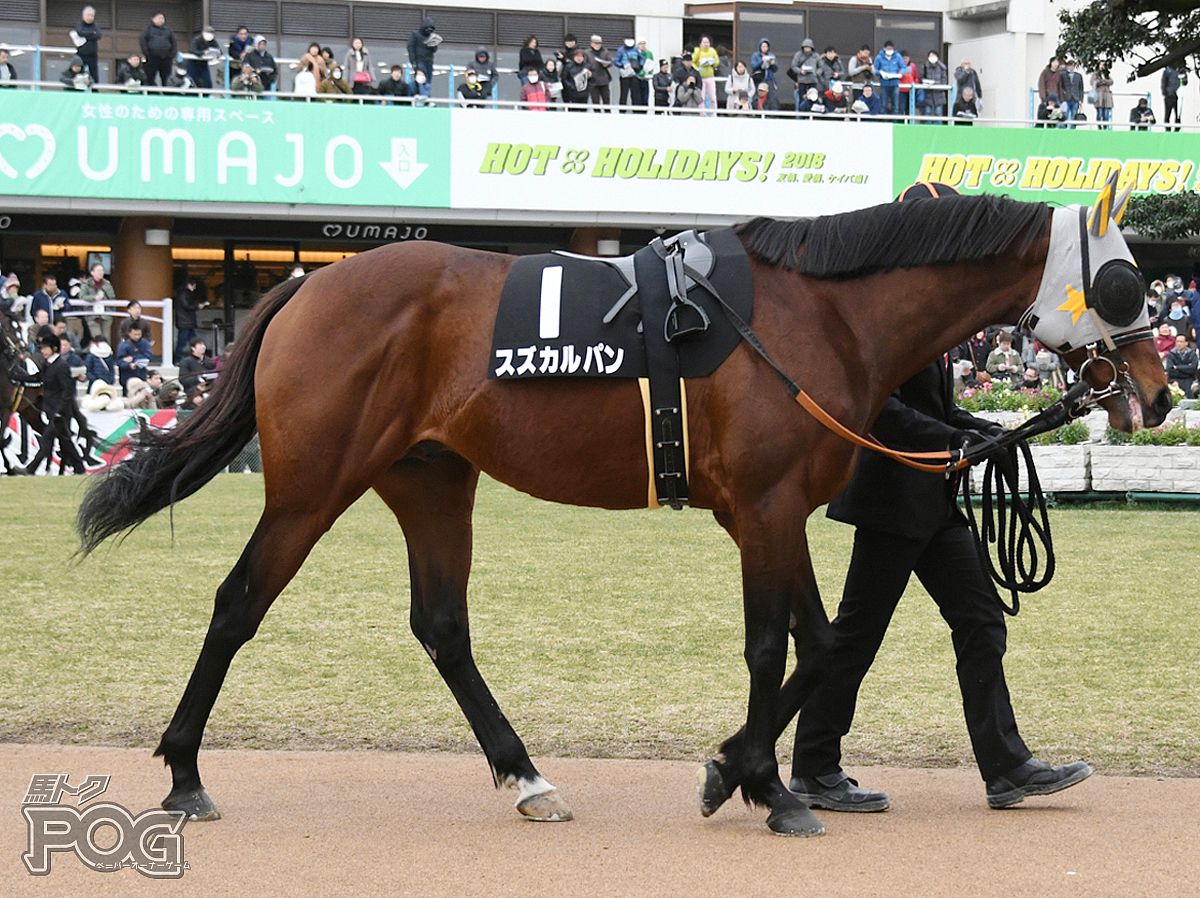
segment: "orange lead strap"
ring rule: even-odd
[[[969,465],[965,458],[957,458],[948,451],[918,452],[903,452],[886,447],[872,436],[862,437],[847,428],[831,416],[801,388],[794,398],[804,409],[825,427],[844,439],[861,447],[878,452],[909,467],[926,472],[942,474],[961,470]],[[941,461],[943,464],[930,464],[919,462],[914,459],[929,459]]]

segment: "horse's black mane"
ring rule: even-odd
[[[1021,252],[1026,249],[1043,233],[1051,214],[1047,204],[1018,202],[1004,197],[985,195],[912,199],[850,212],[808,219],[782,220],[759,217],[734,227],[750,254],[766,264],[787,269],[798,269],[801,273],[814,278],[851,278],[901,268],[976,260],[1007,251],[1022,236]]]

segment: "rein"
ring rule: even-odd
[[[1091,354],[1079,371],[1080,380],[1057,401],[1019,427],[1000,436],[975,442],[961,449],[918,452],[891,449],[869,434],[865,438],[849,429],[826,411],[775,363],[757,336],[749,326],[702,275],[685,265],[685,273],[720,304],[732,324],[746,342],[779,376],[793,399],[820,423],[836,435],[853,444],[882,454],[911,468],[931,473],[942,473],[947,477],[997,452],[1007,449],[1028,438],[1050,431],[1080,416],[1087,406],[1119,391],[1117,380],[1127,376],[1127,365],[1120,357],[1119,346],[1142,338],[1143,334],[1138,332],[1116,338],[1111,350],[1118,358],[1115,362],[1095,346],[1089,347]],[[1112,369],[1112,377],[1108,385],[1100,391],[1093,390],[1082,377],[1087,368],[1101,359]]]
[[[886,447],[872,436],[860,437],[827,412],[776,364],[749,325],[732,309],[705,278],[685,264],[685,273],[716,299],[739,334],[779,376],[791,396],[822,425],[850,443],[880,453],[908,467],[947,477],[985,459],[980,527],[974,516],[969,477],[962,477],[962,493],[969,527],[995,599],[1005,613],[1014,616],[1020,611],[1019,593],[1032,593],[1049,584],[1056,567],[1046,503],[1027,442],[1029,438],[1053,430],[1078,417],[1091,403],[1120,391],[1119,380],[1128,379],[1128,366],[1121,357],[1119,346],[1145,337],[1141,331],[1112,338],[1101,323],[1105,349],[1094,343],[1087,348],[1090,354],[1080,368],[1078,381],[1060,399],[1018,427],[998,436],[970,443],[955,451],[903,452]],[[1107,386],[1095,391],[1084,378],[1087,368],[1102,361],[1112,369]],[[1024,461],[1028,482],[1028,497],[1023,499],[1019,490],[1019,455]],[[992,560],[988,544],[997,545],[999,571]],[[996,587],[1004,588],[1011,595],[1011,605],[1002,599]],[[1045,567],[1040,570],[1039,542],[1044,549]]]

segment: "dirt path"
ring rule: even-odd
[[[159,805],[170,778],[146,750],[4,744],[0,754],[0,895],[198,895],[266,898],[363,895],[462,896],[548,895],[585,898],[636,896],[959,896],[1158,896],[1200,896],[1200,780],[1094,777],[1072,789],[1001,812],[987,810],[981,781],[974,770],[859,769],[861,782],[890,792],[893,808],[882,815],[821,814],[829,834],[809,840],[775,838],[764,826],[765,814],[732,801],[710,820],[699,817],[694,794],[694,764],[681,762],[544,759],[538,765],[574,807],[574,823],[535,825],[520,818],[512,807],[516,793],[495,793],[482,757],[426,754],[215,751],[201,754],[206,784],[226,819],[184,828],[185,858],[191,867],[180,881],[152,881],[128,869],[106,874],[90,871],[70,854],[55,854],[49,876],[30,877],[19,859],[29,838],[19,807],[34,773],[69,773],[72,785],[92,772],[113,777],[104,797],[135,813]]]

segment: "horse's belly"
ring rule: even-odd
[[[517,489],[548,501],[609,508],[635,508],[648,506],[648,468],[643,407],[639,387],[634,380],[561,379],[557,380],[489,381],[449,426],[445,442],[489,475]]]

